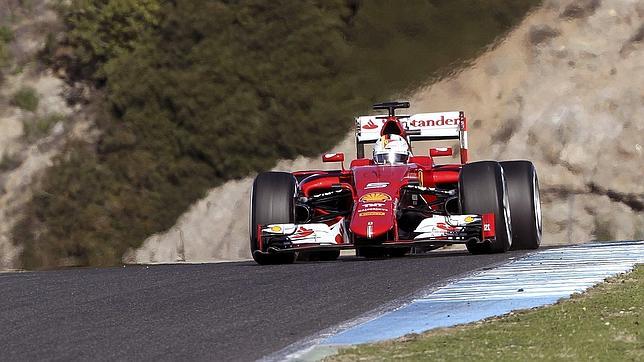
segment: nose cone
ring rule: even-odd
[[[351,221],[350,228],[351,232],[357,237],[365,239],[382,239],[394,227],[394,219],[393,202],[390,200],[386,201],[382,201],[364,202],[360,201],[354,209]]]
[[[395,226],[395,214],[394,205],[401,183],[409,169],[407,165],[389,166],[369,166],[352,168],[358,200],[355,204],[350,225],[351,232],[357,237],[363,239],[382,240],[387,237],[387,233]]]

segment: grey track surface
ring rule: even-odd
[[[453,251],[432,253],[428,255],[384,260],[368,260],[357,258],[343,258],[336,262],[297,263],[293,265],[259,267],[252,262],[188,265],[133,266],[99,269],[70,269],[54,271],[0,274],[0,360],[7,360],[112,360],[151,359],[174,360],[253,360],[277,351],[296,341],[375,309],[384,304],[407,297],[418,290],[443,283],[451,278],[521,256],[522,252],[475,256]]]

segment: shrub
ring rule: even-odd
[[[19,159],[18,155],[7,152],[4,152],[0,158],[0,172],[5,172],[13,170],[20,166],[21,162],[20,157]]]
[[[592,233],[595,240],[602,241],[606,241],[615,240],[614,233],[612,229],[613,222],[612,224],[606,217],[599,216],[595,216],[594,223],[594,228]]]
[[[75,58],[71,66],[71,70],[83,78],[104,81],[104,76],[102,70],[103,65],[110,60],[132,50],[137,43],[151,30],[159,23],[158,13],[160,8],[158,0],[72,0],[68,5],[62,4],[58,8],[62,14],[67,27],[66,38],[63,44],[73,46]]]
[[[11,99],[11,104],[22,109],[27,111],[34,112],[37,110],[39,103],[39,96],[35,89],[28,87],[24,87],[14,93]]]
[[[11,56],[8,47],[8,43],[13,40],[13,33],[10,28],[4,26],[0,26],[0,71],[7,67],[11,58]]]
[[[58,114],[50,114],[48,115],[35,117],[25,120],[23,124],[23,136],[27,141],[32,142],[36,141],[48,135],[55,124],[65,121],[66,117],[62,115]]]
[[[0,42],[3,43],[8,43],[13,40],[14,37],[13,32],[9,27],[5,26],[0,26]]]

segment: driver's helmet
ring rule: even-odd
[[[376,164],[403,164],[407,162],[410,155],[409,146],[406,140],[401,136],[393,134],[388,134],[380,137],[374,145],[373,154],[373,159]]]

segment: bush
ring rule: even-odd
[[[10,61],[11,57],[8,47],[8,43],[13,40],[13,33],[10,28],[4,26],[0,26],[0,71],[1,71],[8,66]]]
[[[13,170],[20,166],[21,162],[20,158],[15,154],[4,152],[0,158],[0,172],[5,172]]]
[[[39,103],[39,96],[35,89],[28,87],[23,87],[14,94],[11,99],[11,104],[22,109],[27,111],[34,112],[37,110]]]
[[[8,43],[13,40],[14,36],[12,30],[6,26],[0,26],[0,42],[3,43]]]
[[[67,27],[66,38],[63,45],[73,46],[75,58],[70,66],[73,73],[82,78],[103,81],[104,77],[102,70],[103,65],[108,61],[132,50],[137,43],[151,30],[155,28],[159,21],[158,14],[160,7],[158,0],[73,0],[68,4],[61,4],[59,10],[62,14]]]
[[[58,114],[51,114],[43,116],[35,117],[25,120],[23,124],[23,136],[27,141],[32,142],[36,141],[48,135],[50,132],[53,126],[59,122],[64,122],[66,118],[65,116]]]

